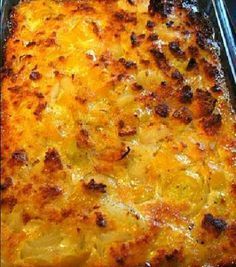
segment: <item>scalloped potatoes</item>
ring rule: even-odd
[[[235,237],[236,233],[235,116],[230,106],[221,68],[215,49],[212,30],[206,18],[201,16],[189,1],[136,0],[67,1],[41,0],[21,1],[12,14],[13,32],[7,41],[5,67],[2,72],[2,122],[2,179],[1,183],[2,199],[2,266],[15,267],[62,266],[86,267],[143,266],[234,266],[236,251]]]

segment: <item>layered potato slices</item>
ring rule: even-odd
[[[191,0],[23,0],[15,7],[11,15],[11,34],[6,42],[4,67],[1,72],[2,88],[2,116],[1,243],[1,267],[163,267],[236,266],[236,123],[218,54],[218,46],[214,39],[214,32],[208,19],[198,11],[196,1]]]

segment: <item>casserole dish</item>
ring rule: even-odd
[[[201,11],[207,14],[214,28],[215,32],[215,40],[219,43],[220,49],[220,55],[221,61],[225,74],[225,79],[230,92],[231,92],[231,101],[233,101],[235,107],[235,98],[236,68],[236,49],[234,35],[230,26],[230,23],[227,16],[223,0],[216,1],[212,0],[207,2],[203,0],[198,0]],[[1,0],[1,16],[0,35],[1,33],[0,44],[1,48],[0,61],[1,67],[3,64],[3,54],[4,44],[8,34],[10,25],[8,24],[9,20],[9,16],[10,12],[15,5],[20,1],[18,0]]]
[[[233,110],[235,83],[235,45],[221,1],[199,2],[200,8],[208,12],[215,27],[215,35],[207,17],[199,13],[196,1],[192,0],[130,0],[84,0],[78,1],[32,0],[19,3],[10,16],[10,30],[8,34],[9,2],[4,3],[2,17],[2,35],[8,36],[5,46],[2,72],[2,169],[1,193],[2,225],[2,266],[13,267],[64,266],[84,267],[193,266],[236,266],[236,237],[235,114]],[[221,52],[221,65],[218,55],[220,46]],[[214,34],[219,42],[215,43]]]

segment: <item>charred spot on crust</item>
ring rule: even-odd
[[[212,114],[208,117],[204,117],[201,121],[201,126],[202,124],[203,129],[207,135],[212,135],[216,134],[221,126],[222,122],[222,118],[220,114]]]
[[[181,103],[191,103],[193,96],[192,90],[190,86],[186,85],[180,90],[179,99]]]
[[[156,26],[155,22],[148,20],[146,26],[148,29],[152,29]]]
[[[98,24],[94,21],[91,22],[94,34],[96,34],[100,39],[101,35],[101,30]]]
[[[171,74],[171,78],[180,82],[182,82],[184,79],[182,74],[177,70],[173,71]]]
[[[124,58],[120,58],[119,61],[126,69],[137,68],[137,64],[135,62],[128,60],[127,60]]]
[[[167,29],[168,28],[172,27],[172,26],[174,23],[174,21],[170,21],[166,22]]]
[[[161,84],[160,84],[162,88],[166,88],[167,86],[167,82],[166,81],[162,81]]]
[[[21,87],[19,86],[15,86],[7,88],[10,92],[15,93],[19,93],[21,89]]]
[[[147,91],[145,92],[143,93],[145,94],[140,94],[136,99],[140,101],[146,106],[150,108],[151,108],[155,105],[157,104],[157,93],[155,92]]]
[[[232,260],[234,261],[226,262],[221,262],[217,264],[217,267],[236,267],[236,260]]]
[[[133,47],[140,45],[139,44],[137,36],[133,31],[130,36],[131,43]]]
[[[210,88],[211,91],[215,93],[222,93],[222,87],[218,84],[216,84]]]
[[[135,24],[137,23],[137,19],[135,13],[129,13],[123,10],[121,10],[114,13],[114,18],[119,21],[126,23],[131,23]]]
[[[125,149],[127,150],[124,150],[121,154],[121,156],[119,160],[121,160],[125,158],[130,152],[131,150],[129,146]]]
[[[77,134],[76,139],[77,147],[82,148],[86,148],[90,146],[89,133],[86,129],[80,129],[79,133]]]
[[[121,266],[125,264],[125,259],[122,257],[118,257],[116,258],[116,262],[118,265],[122,265]]]
[[[125,122],[122,120],[121,119],[118,123],[118,128],[124,128],[125,126]]]
[[[201,22],[202,16],[200,12],[195,12],[194,10],[190,10],[188,14],[189,21],[193,24],[197,24],[197,25],[201,24]]]
[[[155,107],[155,114],[159,115],[161,117],[165,118],[169,116],[169,108],[167,104],[163,103],[159,104]]]
[[[189,71],[193,70],[194,69],[198,66],[197,62],[195,58],[190,58],[190,59],[187,66],[186,70]]]
[[[208,40],[201,32],[197,32],[196,35],[196,41],[199,47],[203,49],[206,49],[208,46]]]
[[[9,33],[7,34],[9,35],[8,38],[12,36],[13,36],[13,35],[16,30],[18,26],[18,22],[16,16],[16,9],[12,9],[10,13],[10,14],[9,18],[10,17],[7,27],[8,26]]]
[[[150,61],[146,59],[142,59],[141,58],[140,63],[146,66],[148,66],[150,63]]]
[[[232,224],[227,227],[227,235],[229,238],[231,242],[230,242],[232,246],[236,247],[236,223],[234,223]]]
[[[43,199],[52,198],[54,198],[62,194],[62,190],[58,186],[46,185],[44,186],[42,186],[39,188]]]
[[[203,219],[202,222],[202,227],[206,230],[215,234],[218,236],[221,232],[225,231],[227,227],[227,223],[224,220],[219,218],[215,218],[212,214],[205,214]]]
[[[28,157],[26,151],[23,149],[19,149],[21,150],[17,150],[12,153],[11,158],[14,163],[14,164],[19,165],[23,165],[27,163],[28,161]]]
[[[174,42],[170,42],[168,46],[169,46],[169,49],[173,55],[177,57],[182,58],[185,56],[185,52],[182,51],[180,47],[180,45],[178,41],[172,41]]]
[[[198,102],[199,106],[199,110],[200,116],[206,116],[210,115],[213,111],[215,107],[217,100],[212,96],[210,92],[202,90],[203,89],[197,89],[195,98]]]
[[[176,249],[174,249],[174,251],[172,253],[165,255],[165,259],[168,261],[176,261],[177,260],[178,262],[179,255],[179,251]]]
[[[64,57],[66,56],[59,56],[58,59],[60,62],[64,62],[66,58]]]
[[[190,110],[186,107],[181,107],[175,111],[172,116],[176,119],[177,119],[185,124],[189,124],[192,120],[192,114]]]
[[[36,92],[34,93],[37,98],[42,99],[44,98],[44,95],[40,92]]]
[[[128,126],[123,127],[125,128],[120,128],[119,131],[119,136],[122,137],[131,136],[136,134],[136,128]]]
[[[167,58],[166,60],[166,56],[157,48],[152,48],[150,51],[154,58],[158,67],[163,70],[167,71],[171,69],[170,68]]]
[[[136,1],[134,0],[127,0],[129,4],[134,5],[135,5]]]
[[[30,41],[32,42],[28,42],[26,45],[26,47],[31,47],[36,45],[36,42],[34,41]]]
[[[153,33],[149,35],[148,38],[149,41],[154,41],[158,40],[159,37],[158,36],[156,33]]]
[[[42,75],[37,71],[32,71],[30,74],[29,78],[34,81],[38,80],[42,78]]]
[[[81,2],[83,3],[78,3],[76,10],[73,11],[75,12],[79,11],[77,10],[83,11],[87,13],[93,12],[95,11],[94,8],[87,3]],[[58,20],[61,20],[62,17],[63,19],[63,15],[62,14],[58,16]]]
[[[52,172],[58,170],[62,170],[63,168],[59,153],[57,151],[55,148],[51,148],[46,152],[44,162],[45,166],[45,170],[48,171]]]
[[[22,220],[24,224],[26,224],[32,219],[30,215],[30,214],[24,212],[22,215]]]
[[[107,186],[101,183],[95,183],[97,182],[93,179],[92,178],[88,184],[84,184],[84,187],[89,190],[91,191],[103,193],[106,193],[106,188]]]
[[[136,128],[128,125],[125,125],[124,121],[120,120],[118,124],[118,133],[120,137],[123,137],[135,135],[137,131]]]
[[[126,79],[128,76],[126,74],[122,73],[121,73],[117,75],[117,79],[118,81],[122,81]]]
[[[236,183],[233,183],[231,186],[231,193],[236,196]]]
[[[208,77],[211,79],[215,80],[220,81],[222,76],[221,72],[218,68],[218,67],[208,62],[204,59],[203,58],[202,62],[204,66],[204,70]]]
[[[208,49],[212,40],[211,41],[213,34],[213,29],[210,22],[205,14],[204,15],[199,12],[193,11],[195,10],[190,10],[190,13],[189,11],[188,16],[190,24],[194,25],[196,30],[196,41],[199,47],[203,49]]]
[[[199,53],[199,51],[197,47],[195,46],[189,46],[188,49],[189,53],[193,58],[198,57]]]
[[[188,15],[189,21],[197,27],[197,28],[202,34],[206,38],[211,38],[213,34],[213,30],[212,26],[210,22],[205,14],[201,14],[200,12],[196,12],[192,10],[188,13]]]
[[[53,74],[54,72],[55,77],[61,77],[63,75],[58,71],[54,71]],[[72,75],[72,80],[73,78],[73,73]]]
[[[16,198],[13,196],[7,196],[9,197],[2,198],[0,202],[1,205],[0,206],[9,208],[10,210],[11,211],[17,203],[17,198]]]
[[[1,67],[0,70],[0,80],[1,82],[4,78],[13,76],[14,74],[13,70],[11,68],[5,67]]]
[[[11,177],[6,177],[4,182],[0,184],[0,191],[4,191],[8,189],[9,187],[13,185],[13,182]]]
[[[101,212],[97,212],[95,213],[96,215],[96,222],[97,226],[101,227],[103,228],[107,226],[107,222],[105,218]]]
[[[144,39],[145,38],[145,34],[136,35],[133,31],[130,36],[130,40],[132,45],[132,47],[136,47],[139,46]]]
[[[201,49],[208,49],[209,46],[211,42],[209,41],[202,32],[197,32],[196,35],[196,42]]]
[[[69,209],[62,209],[61,214],[61,215],[63,218],[64,219],[68,218],[69,216],[70,218],[70,214],[71,216],[74,212],[75,211],[71,208],[67,208]]]
[[[23,55],[19,57],[20,61],[24,60],[31,59],[33,56],[29,54],[25,54],[27,55]]]
[[[139,91],[143,90],[143,86],[137,83],[135,83],[132,85],[132,89],[135,91]]]
[[[106,67],[110,65],[112,60],[111,57],[110,53],[105,53],[101,55],[99,59],[99,62],[103,65],[105,66],[103,67]]]
[[[50,47],[56,45],[56,42],[54,38],[47,38],[47,39],[43,41],[43,45],[46,47]]]
[[[75,96],[75,100],[77,101],[82,105],[84,105],[87,101],[87,99],[83,97],[79,96]]]
[[[45,103],[39,103],[35,110],[33,114],[37,117],[39,117],[44,109],[45,109],[47,105],[46,101]]]
[[[165,249],[159,249],[158,251],[157,249],[156,255],[153,257],[152,262],[153,266],[173,266],[180,265],[176,263],[178,263],[182,262],[183,258],[182,250],[180,250],[174,249],[170,251],[166,251]]]
[[[148,8],[148,10],[151,15],[155,15],[155,13],[157,13],[161,15],[162,17],[166,17],[170,14],[171,14],[173,6],[174,6],[174,1],[172,0],[150,0]]]

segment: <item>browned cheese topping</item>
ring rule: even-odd
[[[5,46],[4,65],[0,72],[1,82],[2,131],[1,146],[1,266],[7,267],[223,267],[236,265],[236,122],[218,53],[219,46],[214,39],[214,31],[208,18],[199,12],[196,0],[22,0],[14,7],[10,17],[11,30]]]

